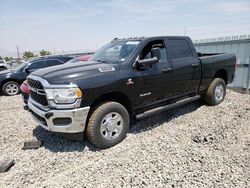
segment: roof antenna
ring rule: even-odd
[[[117,40],[118,40],[118,38],[114,38],[111,42],[113,42]]]

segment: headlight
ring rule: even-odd
[[[57,88],[49,89],[45,89],[47,95],[47,99],[50,100],[54,100],[55,103],[60,104],[70,104],[75,102],[76,100],[77,99],[82,97],[82,93],[80,89],[76,87],[77,88],[62,88],[64,89]]]

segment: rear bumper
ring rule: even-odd
[[[53,132],[68,133],[79,133],[84,131],[86,124],[88,114],[90,107],[86,107],[82,108],[59,110],[55,109],[46,111],[39,108],[32,103],[31,100],[28,100],[28,104],[29,110],[31,113],[33,117],[38,124],[45,129]]]

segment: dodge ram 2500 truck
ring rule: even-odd
[[[31,113],[40,126],[49,131],[64,133],[81,133],[85,132],[90,142],[98,147],[103,148],[111,147],[122,141],[125,137],[129,129],[130,121],[133,117],[139,119],[150,115],[154,113],[172,108],[203,98],[208,105],[217,105],[223,101],[226,91],[226,85],[232,82],[234,75],[236,63],[236,58],[234,54],[205,54],[197,53],[190,38],[186,37],[169,37],[164,37],[133,38],[125,39],[115,39],[110,43],[100,49],[85,63],[78,63],[61,65],[40,70],[33,72],[28,78],[28,84],[31,92],[28,102],[28,108]]]

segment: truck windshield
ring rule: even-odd
[[[116,42],[110,43],[104,46],[97,51],[90,59],[90,61],[97,61],[106,63],[117,64],[121,63],[126,61],[134,51],[138,45],[140,41],[118,41],[120,42]]]

